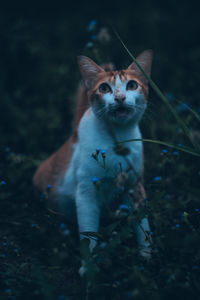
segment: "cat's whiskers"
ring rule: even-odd
[[[107,110],[106,107],[102,107],[104,108],[101,108],[96,111],[96,116],[99,118],[97,119],[102,119],[104,116]]]

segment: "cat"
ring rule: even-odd
[[[120,180],[130,174],[129,186],[135,200],[135,207],[139,207],[146,196],[143,184],[143,148],[142,141],[120,144],[116,143],[125,140],[142,138],[138,124],[147,106],[148,88],[148,82],[134,62],[125,70],[113,71],[110,67],[100,66],[86,56],[78,56],[78,63],[83,80],[78,92],[74,128],[71,136],[61,148],[43,162],[37,169],[33,179],[34,185],[42,191],[46,191],[47,186],[51,186],[50,195],[50,207],[63,213],[67,219],[72,221],[77,219],[81,240],[85,237],[84,232],[98,232],[100,219],[105,209],[103,201],[98,193],[101,188],[101,181],[116,175],[120,187]],[[150,232],[148,219],[146,216],[135,229],[141,254],[148,257],[151,255],[150,243],[145,232]],[[145,50],[135,59],[150,77],[152,61],[152,50]],[[91,252],[96,245],[97,238],[91,237],[89,247]],[[121,211],[131,208],[126,203],[119,205]]]

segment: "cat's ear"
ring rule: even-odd
[[[151,73],[151,69],[153,56],[153,51],[151,50],[144,50],[136,59],[136,60],[142,68],[147,74],[150,78]],[[135,63],[134,62],[127,68],[130,70],[134,70],[135,74],[140,77],[146,82],[147,81],[144,77],[144,76],[139,69]]]
[[[94,61],[89,58],[85,56],[78,56],[78,63],[83,79],[85,84],[88,89],[91,89],[95,84],[98,80],[99,76],[100,73],[105,72],[104,69],[97,65]]]

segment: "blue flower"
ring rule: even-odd
[[[6,258],[6,254],[2,253],[4,254],[1,254],[2,259],[3,258]]]
[[[44,193],[43,192],[40,196],[41,199],[44,199],[45,197]]]
[[[140,266],[139,268],[142,272],[144,270],[144,266]]]
[[[108,243],[106,242],[102,242],[99,244],[99,248],[103,248],[102,249],[107,247]]]
[[[12,293],[12,290],[9,288],[4,291],[7,293]]]
[[[155,176],[153,180],[155,181],[159,181],[163,178],[160,176],[156,176],[156,178]]]
[[[177,228],[180,228],[180,224],[175,224],[176,229]]]
[[[133,292],[132,291],[128,291],[125,293],[128,298],[132,298],[133,296]]]
[[[195,212],[199,212],[199,208],[195,208],[194,210]]]
[[[91,41],[92,39],[93,41],[97,39],[97,36],[96,35],[92,35],[91,37]]]
[[[182,144],[180,143],[177,145],[180,147],[182,147]]]
[[[33,223],[29,225],[31,226],[29,227],[34,228],[35,226],[35,224]]]
[[[106,150],[100,150],[101,154],[105,154],[106,152]]]
[[[126,204],[121,204],[121,206],[120,204],[118,208],[122,210],[129,210],[129,206]]]
[[[1,185],[5,185],[6,183],[3,179],[0,183]]]
[[[179,151],[174,151],[173,154],[174,156],[178,156],[179,155]]]
[[[50,184],[48,184],[47,187],[49,189],[53,186]]]
[[[91,42],[88,42],[85,46],[87,48],[91,48],[95,45]]]
[[[87,30],[90,32],[94,30],[95,30],[97,23],[97,21],[95,20],[91,20],[88,25]]]
[[[176,111],[179,113],[187,111],[189,108],[188,103],[180,103],[180,104],[176,106]]]
[[[7,146],[6,148],[5,146],[5,151],[8,152],[12,149],[11,148]]]
[[[167,153],[169,151],[167,149],[163,149],[162,151],[163,153]]]
[[[99,178],[97,177],[92,177],[91,180],[94,184],[95,183],[99,181]]]
[[[166,96],[169,101],[173,101],[175,98],[174,94],[170,92],[169,91],[166,95]]]
[[[102,149],[98,148],[97,147],[96,151],[97,156],[101,150]]]
[[[103,159],[105,159],[106,155],[106,151],[104,150],[102,150],[100,151]]]
[[[153,233],[155,232],[151,231],[149,233],[151,236],[155,234]]]
[[[64,223],[60,223],[59,227],[61,228],[59,229],[65,229],[66,228],[66,224]]]

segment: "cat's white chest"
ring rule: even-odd
[[[80,124],[79,131],[79,159],[79,166],[80,172],[86,173],[88,176],[92,176],[103,177],[106,175],[112,176],[116,176],[121,170],[125,171],[130,163],[135,171],[139,176],[142,168],[142,142],[132,142],[123,144],[129,153],[125,156],[116,153],[115,149],[115,145],[112,134],[106,124],[103,123],[92,114],[90,115],[85,114]],[[118,142],[133,139],[140,139],[141,135],[138,126],[126,126],[127,127],[123,128],[112,129]],[[92,157],[92,153],[96,153],[96,149],[102,150],[98,155],[98,162]]]
[[[130,163],[131,164],[136,181],[141,174],[143,161],[142,163],[142,143],[141,141],[125,143],[123,145],[127,148],[129,153],[125,156],[117,154],[114,148],[115,146],[112,135],[110,133],[106,125],[102,123],[92,114],[88,116],[87,111],[80,122],[78,133],[78,141],[76,145],[74,145],[74,152],[68,168],[65,174],[64,179],[59,189],[59,193],[74,198],[76,193],[77,185],[82,185],[86,187],[86,189],[90,189],[92,183],[91,181],[93,177],[97,177],[101,179],[107,176],[116,177],[122,171],[126,171]],[[128,127],[115,130],[115,136],[118,142],[133,139],[140,139],[141,137],[140,131],[138,126]],[[96,149],[103,150],[105,157],[104,159],[101,150],[98,155],[98,160],[96,160],[92,157],[92,153],[96,153]]]

